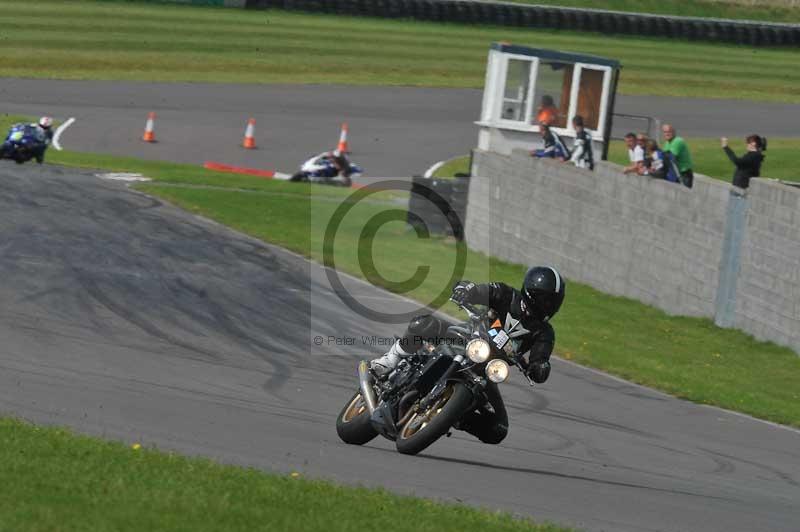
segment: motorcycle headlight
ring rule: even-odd
[[[482,339],[473,339],[467,344],[466,349],[467,356],[475,363],[484,363],[490,356],[491,352],[491,348],[488,342]]]
[[[498,383],[504,382],[507,378],[509,373],[509,367],[507,363],[500,359],[495,359],[487,364],[485,371],[488,379],[493,382]]]

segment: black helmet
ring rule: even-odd
[[[547,321],[555,315],[561,307],[565,293],[565,280],[554,268],[537,266],[529,269],[524,278],[522,292],[524,310],[533,318],[542,321]]]

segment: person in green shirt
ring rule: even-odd
[[[662,133],[664,140],[662,147],[662,151],[672,153],[680,172],[682,184],[691,189],[693,185],[693,165],[690,153],[687,145],[684,139],[677,136],[674,127],[669,124],[662,125]]]

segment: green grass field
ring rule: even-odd
[[[83,531],[208,531],[301,530],[305,532],[348,532],[364,530],[389,530],[399,532],[426,532],[480,530],[488,532],[567,532],[565,528],[549,525],[538,525],[500,513],[483,511],[459,505],[447,505],[410,497],[400,497],[381,490],[343,487],[322,481],[305,479],[300,476],[267,474],[258,470],[220,465],[208,460],[182,457],[178,455],[75,435],[62,429],[36,427],[14,420],[0,419],[0,482],[4,487],[0,496],[0,531]]]
[[[511,0],[518,3],[523,3],[547,5],[556,5],[564,7],[581,7],[639,13],[714,18],[756,20],[786,23],[795,23],[800,22],[800,4],[791,5],[790,0],[778,1],[766,1],[762,0],[757,4],[753,1],[683,0]]]
[[[408,85],[454,87],[483,87],[488,44],[501,39],[519,44],[601,55],[621,60],[624,67],[620,87],[622,93],[800,102],[800,77],[796,50],[753,48],[728,45],[577,33],[300,14],[274,10],[262,11],[111,2],[39,0],[32,2],[0,0],[0,29],[3,39],[3,60],[0,64],[0,76],[41,78],[270,83],[341,83],[371,85]]]

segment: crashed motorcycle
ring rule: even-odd
[[[350,162],[347,158],[332,152],[324,152],[309,159],[302,164],[298,172],[292,175],[290,180],[297,182],[309,182],[329,185],[350,187],[352,184],[352,177],[360,176],[363,172],[362,168]]]
[[[527,363],[517,351],[524,335],[530,333],[516,320],[509,315],[500,320],[493,309],[480,310],[468,304],[458,304],[467,313],[469,321],[447,327],[446,341],[440,341],[437,346],[427,342],[415,355],[402,358],[397,367],[387,376],[379,378],[371,371],[366,361],[360,361],[358,368],[359,388],[341,411],[336,422],[337,433],[345,443],[363,445],[379,435],[395,441],[399,453],[412,455],[417,454],[445,435],[450,435],[452,429],[463,429],[467,417],[482,411],[492,412],[488,388],[508,379],[510,366],[517,366],[527,378],[531,386],[535,383],[526,375]]]
[[[47,142],[45,137],[39,128],[34,125],[28,124],[15,124],[9,131],[7,136],[0,149],[0,159],[13,159],[17,164],[22,164],[34,158],[41,164],[44,160],[44,153],[47,147]]]

